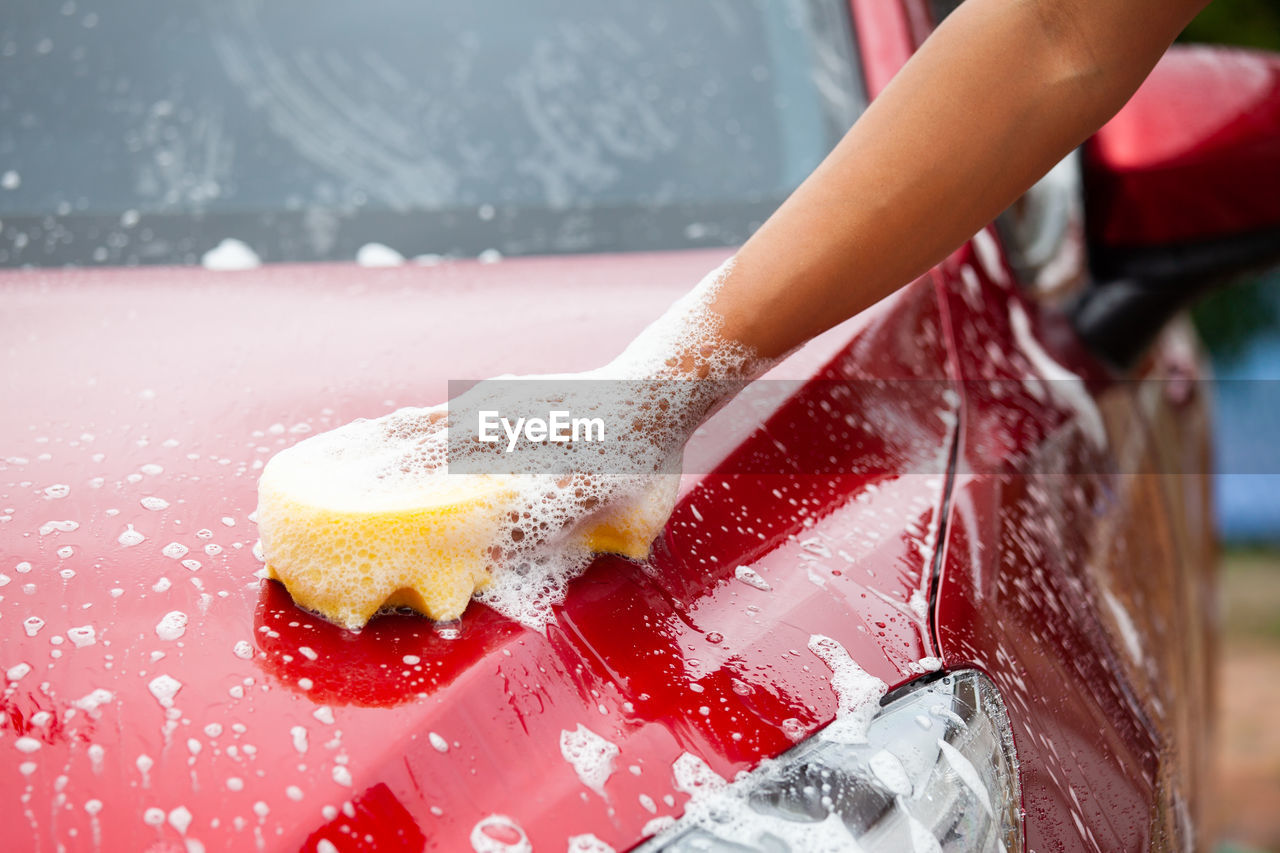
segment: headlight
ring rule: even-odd
[[[868,727],[865,743],[841,743],[820,733],[731,784],[697,795],[700,807],[687,810],[685,818],[638,849],[647,853],[825,853],[839,851],[960,851],[985,853],[1022,850],[1018,773],[1009,723],[1002,700],[991,681],[979,671],[963,670],[908,684],[886,696]]]

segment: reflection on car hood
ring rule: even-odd
[[[100,841],[108,849],[187,840],[215,849],[310,849],[322,840],[457,850],[477,831],[563,850],[568,836],[591,834],[616,847],[630,846],[682,807],[671,764],[688,751],[728,778],[830,722],[836,707],[828,669],[805,649],[814,632],[836,637],[867,672],[893,685],[931,665],[924,605],[951,429],[952,400],[936,381],[909,400],[843,396],[828,382],[780,404],[765,431],[732,406],[690,452],[725,461],[715,472],[686,478],[680,503],[647,566],[601,557],[575,585],[545,637],[473,604],[460,624],[442,629],[413,616],[381,617],[361,634],[349,634],[295,608],[279,586],[254,576],[256,475],[269,455],[315,431],[402,406],[442,402],[448,380],[511,373],[570,371],[600,364],[723,257],[720,251],[366,269],[351,266],[271,267],[232,274],[190,269],[22,272],[0,275],[5,311],[5,406],[0,416],[0,662],[7,674],[0,742],[7,789],[0,815],[47,847]],[[822,339],[781,369],[795,376],[939,378],[943,358],[932,287],[923,282]]]

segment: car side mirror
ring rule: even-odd
[[[1135,362],[1169,318],[1212,287],[1280,262],[1280,53],[1181,45],[1171,48],[1127,105],[1084,146],[1086,222],[1094,283],[1072,308],[1075,326],[1085,343],[1111,364],[1123,367]]]

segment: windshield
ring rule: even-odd
[[[353,259],[361,245],[376,241],[411,256],[643,250],[740,243],[814,167],[864,107],[846,0],[706,0],[654,0],[633,4],[578,0],[463,3],[420,0],[211,0],[207,2],[10,0],[0,25],[0,265],[195,263],[224,238],[238,238],[266,262]]]

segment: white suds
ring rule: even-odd
[[[866,742],[866,735],[872,719],[879,709],[878,701],[888,691],[885,682],[869,674],[854,662],[842,645],[830,637],[815,634],[809,639],[808,648],[832,670],[832,687],[838,699],[836,718],[823,732],[823,736],[832,741],[853,744]]]
[[[114,694],[109,690],[102,688],[96,688],[80,699],[74,700],[72,704],[76,707],[89,713],[91,716],[95,714],[100,706],[114,699]]]
[[[909,795],[913,788],[909,775],[899,758],[887,750],[882,749],[868,760],[868,766],[884,787],[896,795],[905,796]]]
[[[977,799],[983,805],[988,816],[993,814],[990,792],[983,783],[978,772],[971,762],[955,747],[944,739],[939,739],[938,744],[943,754],[957,775],[973,793]]]
[[[614,771],[614,762],[620,752],[617,746],[579,723],[575,731],[562,730],[560,737],[560,748],[563,758],[571,765],[582,784],[603,797],[605,784]]]
[[[120,534],[117,540],[119,544],[125,547],[133,547],[145,541],[146,537],[135,529],[130,523],[124,532]]]
[[[616,853],[614,848],[591,833],[569,836],[567,853]]]
[[[356,255],[356,263],[364,267],[390,267],[402,265],[405,260],[402,254],[387,246],[379,243],[369,243],[360,247]]]
[[[168,812],[168,821],[170,825],[181,834],[185,835],[190,825],[192,818],[190,811],[182,805]]]
[[[162,548],[161,553],[165,556],[175,560],[179,560],[186,556],[189,550],[185,545],[177,542],[171,542]]]
[[[757,812],[750,804],[746,789],[739,783],[729,784],[696,756],[685,752],[674,763],[672,769],[676,788],[691,795],[682,821],[695,825],[714,826],[716,836],[749,850],[774,849],[820,853],[855,853],[862,850],[834,808],[819,822],[780,819]],[[645,831],[663,832],[671,823],[670,818],[662,817],[649,822]]]
[[[746,565],[739,565],[735,570],[735,575],[736,579],[752,587],[762,591],[771,591],[772,587],[768,583],[754,568]]]
[[[165,673],[154,678],[149,682],[148,689],[162,707],[167,708],[172,707],[174,703],[174,698],[182,687],[182,683]]]
[[[17,738],[14,742],[14,745],[17,750],[26,754],[30,754],[40,749],[42,745],[40,741],[34,738],[27,736]]]
[[[184,636],[188,622],[188,616],[183,611],[170,611],[164,615],[155,627],[155,633],[160,639],[168,641],[175,641]]]
[[[208,251],[201,257],[201,264],[205,269],[220,271],[231,271],[252,269],[258,267],[261,262],[257,254],[247,245],[239,240],[232,238],[225,238],[215,248]]]
[[[479,821],[473,828],[469,839],[474,853],[532,853],[532,846],[522,828],[512,819],[506,816],[493,814]]]
[[[41,525],[38,532],[42,536],[50,535],[55,532],[73,532],[79,528],[79,523],[73,520],[50,520]]]
[[[76,648],[82,648],[96,644],[96,632],[93,626],[87,625],[85,626],[74,627],[67,630],[67,636]]]

